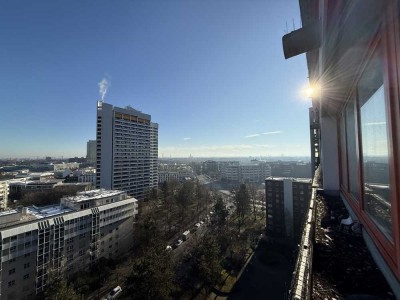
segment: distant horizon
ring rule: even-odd
[[[181,160],[198,159],[221,160],[229,160],[234,159],[238,160],[259,159],[266,159],[271,160],[269,159],[286,160],[293,160],[302,159],[306,161],[311,161],[311,157],[303,155],[291,155],[289,156],[218,156],[220,157],[212,156],[202,156],[180,157],[173,157],[175,156],[167,157],[158,157],[159,160],[179,159]],[[42,156],[20,157],[8,157],[4,158],[0,157],[0,161],[25,160],[44,160],[48,157],[51,157],[52,160],[64,160],[76,158],[85,158],[85,156],[53,156],[49,155],[47,156]]]

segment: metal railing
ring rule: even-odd
[[[315,173],[312,185],[312,192],[308,210],[306,214],[306,218],[300,244],[299,247],[297,260],[294,268],[293,275],[288,298],[290,300],[310,299],[312,292],[312,271],[313,249],[315,238],[316,203],[317,191],[319,187],[320,169],[319,167]]]

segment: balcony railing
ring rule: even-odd
[[[299,247],[297,260],[294,269],[289,296],[290,300],[310,299],[312,294],[312,269],[313,251],[315,232],[316,208],[317,189],[319,188],[320,168],[318,168],[315,173],[312,185],[312,192],[308,210],[306,214],[306,218],[304,228]]]

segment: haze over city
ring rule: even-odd
[[[307,74],[305,56],[299,56],[285,62],[280,40],[286,32],[300,27],[298,1],[279,1],[245,1],[98,1],[94,2],[4,1],[0,4],[0,38],[6,42],[1,48],[0,61],[2,67],[0,97],[1,101],[0,158],[47,156],[86,156],[86,140],[95,139],[96,102],[104,93],[104,101],[122,107],[129,105],[152,116],[153,121],[159,123],[159,157],[189,157],[272,156],[310,156],[308,110],[310,103],[300,92],[306,84]]]

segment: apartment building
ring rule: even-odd
[[[362,235],[370,252],[396,296],[400,299],[400,108],[399,92],[400,88],[400,21],[399,17],[400,3],[396,0],[379,1],[367,0],[337,1],[311,1],[299,0],[303,27],[284,36],[283,43],[285,58],[289,58],[299,54],[306,53],[310,86],[315,91],[312,95],[312,107],[310,111],[310,127],[312,162],[315,168],[319,165],[321,170],[323,190],[325,195],[332,194],[338,196],[345,205],[352,219],[362,225]]]
[[[158,181],[160,184],[166,181],[179,181],[180,177],[179,172],[175,171],[159,171],[158,174]]]
[[[9,186],[7,181],[0,181],[0,211],[2,211],[7,208],[8,204],[8,198],[9,190]]]
[[[99,101],[97,105],[97,154],[96,177],[96,186],[100,188],[124,190],[129,194],[139,199],[143,199],[147,191],[157,186],[158,180],[158,124],[151,122],[151,116],[143,113],[130,107],[121,108]]]
[[[53,165],[53,169],[56,173],[58,171],[63,171],[68,169],[69,170],[74,170],[79,169],[80,164],[76,162],[67,162],[69,163],[62,162],[64,163],[54,164]]]
[[[152,123],[151,121],[150,126],[150,187],[154,188],[158,186],[158,124],[156,123]]]
[[[7,211],[0,213],[1,271],[0,299],[31,299],[37,294],[44,290],[49,283],[49,276],[51,272],[69,277],[79,271],[87,268],[100,257],[115,258],[129,249],[132,244],[134,217],[137,213],[137,200],[128,196],[125,191],[94,190],[85,192],[78,192],[76,196],[64,197],[59,205],[41,207],[31,206]]]
[[[87,169],[82,169],[78,170],[73,173],[74,176],[77,176],[77,181],[81,183],[88,182],[92,183],[93,186],[97,185],[96,184],[96,169],[94,168],[85,168]]]
[[[265,180],[267,217],[266,220],[266,229],[267,235],[274,237],[294,239],[293,241],[297,241],[301,234],[301,231],[311,194],[311,179],[290,178],[276,177],[269,177]]]
[[[96,144],[97,146],[96,140],[89,140],[87,143],[87,153],[86,158],[88,162],[95,163],[96,161]]]
[[[245,183],[260,183],[264,182],[265,178],[271,176],[271,168],[267,163],[262,162],[255,164],[237,164],[225,165],[221,170],[221,178],[227,181]]]
[[[61,184],[61,181],[55,180],[26,180],[20,179],[22,180],[14,180],[10,181],[9,186],[9,192],[12,193],[38,192],[46,191],[54,189],[56,186]]]

